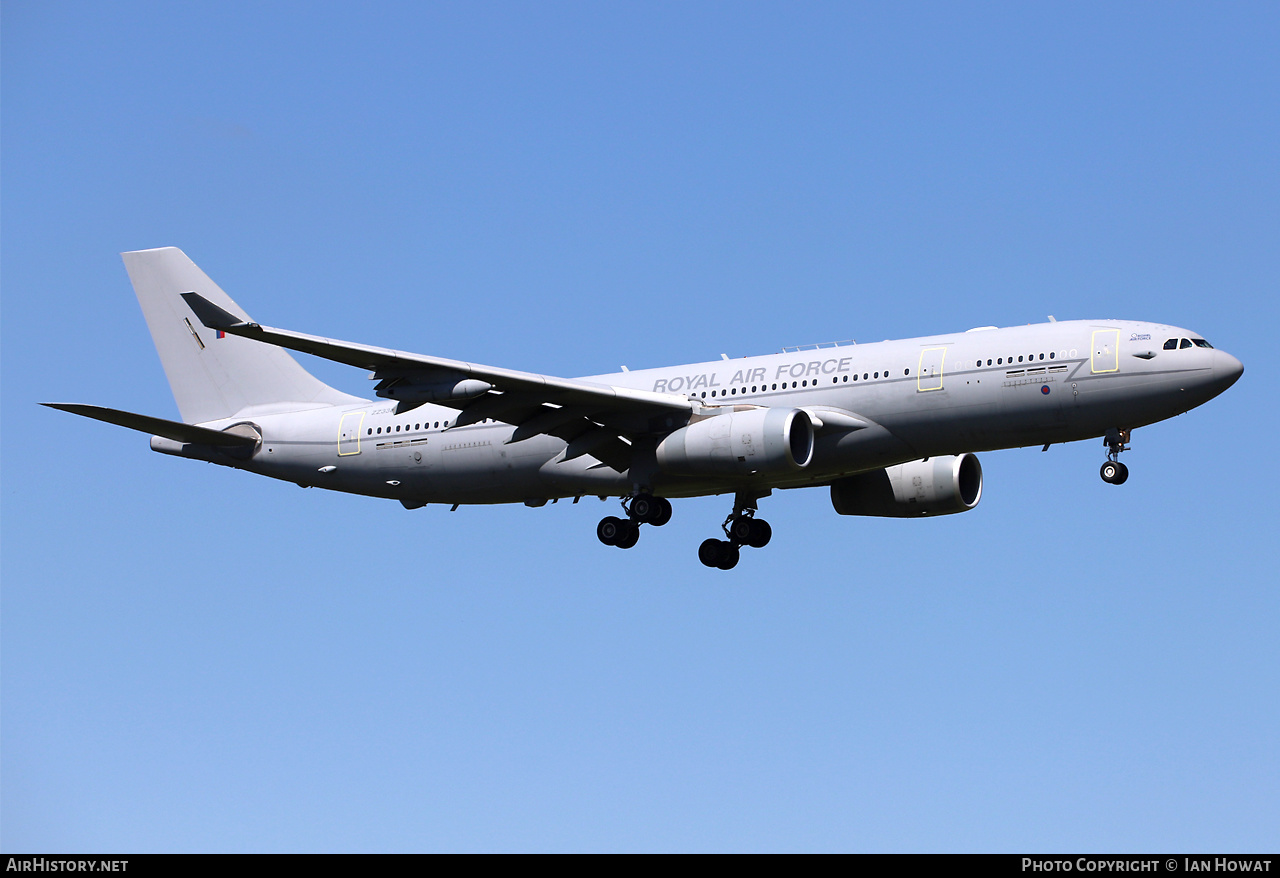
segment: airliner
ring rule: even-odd
[[[1100,477],[1117,486],[1129,477],[1119,454],[1128,450],[1132,430],[1186,412],[1217,396],[1241,378],[1243,364],[1194,332],[1165,324],[1117,320],[1066,320],[1009,328],[983,327],[950,334],[870,344],[837,343],[756,356],[568,379],[347,342],[257,324],[179,249],[170,247],[121,254],[182,417],[180,422],[91,405],[45,402],[46,406],[151,434],[151,449],[317,488],[397,500],[404,506],[521,503],[535,507],[563,499],[621,498],[621,514],[603,517],[596,533],[605,546],[635,547],[643,525],[662,526],[671,519],[673,498],[732,494],[734,502],[718,536],[702,541],[697,556],[707,568],[733,569],[743,547],[762,548],[772,529],[756,512],[776,488],[825,487],[838,515],[925,517],[971,511],[982,497],[982,468],[974,452],[1102,438],[1106,451]],[[375,400],[348,395],[314,378],[289,354],[292,350],[369,371]]]

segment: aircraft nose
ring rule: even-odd
[[[1243,365],[1237,358],[1221,350],[1214,350],[1213,375],[1214,381],[1218,388],[1218,392],[1224,391],[1235,383],[1241,376],[1244,370]]]

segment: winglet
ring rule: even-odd
[[[244,319],[234,315],[209,301],[195,292],[183,292],[181,296],[204,326],[216,330],[226,330],[239,326],[253,325]]]

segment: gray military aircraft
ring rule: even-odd
[[[624,517],[606,516],[596,528],[601,543],[626,549],[636,545],[642,523],[660,527],[672,517],[671,498],[732,493],[735,505],[722,526],[725,538],[703,541],[698,556],[704,565],[728,570],[738,564],[740,547],[764,547],[772,530],[755,512],[774,488],[828,487],[838,514],[901,517],[935,516],[971,510],[982,496],[982,468],[973,452],[1103,437],[1108,454],[1100,472],[1105,482],[1122,485],[1129,473],[1118,455],[1129,448],[1130,430],[1189,411],[1223,392],[1242,376],[1242,363],[1189,330],[1160,324],[1112,320],[1063,321],[1012,328],[983,327],[953,334],[861,345],[848,344],[784,350],[781,354],[566,379],[339,341],[259,325],[176,247],[122,254],[184,422],[76,403],[45,405],[148,433],[155,451],[241,469],[298,484],[397,500],[406,507],[522,502],[533,507],[564,498],[621,496]],[[285,348],[369,370],[379,402],[342,393],[307,373]]]

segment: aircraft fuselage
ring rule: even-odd
[[[862,429],[818,433],[810,464],[793,472],[690,477],[670,474],[642,462],[621,473],[585,454],[567,459],[567,442],[550,435],[516,436],[516,426],[490,421],[456,427],[457,409],[427,404],[397,415],[396,403],[386,400],[277,413],[247,413],[203,425],[217,430],[250,420],[262,433],[261,449],[246,461],[210,449],[156,437],[151,444],[158,451],[203,459],[304,485],[401,500],[405,505],[528,502],[595,494],[625,496],[639,488],[668,497],[820,485],[839,477],[939,455],[1080,440],[1161,421],[1198,406],[1225,390],[1242,374],[1238,359],[1204,345],[1199,335],[1177,327],[1141,322],[1084,319],[865,344],[853,344],[588,377],[582,381],[688,397],[695,402],[695,419],[749,405],[851,413],[867,422]],[[670,422],[651,425],[655,437],[683,425]]]

